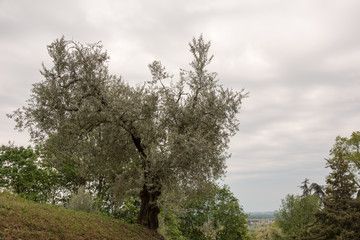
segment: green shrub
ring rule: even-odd
[[[94,205],[94,201],[90,193],[87,193],[84,186],[80,186],[78,190],[78,193],[71,196],[69,201],[67,205],[66,204],[66,208],[79,211],[90,212],[96,212],[96,209]]]

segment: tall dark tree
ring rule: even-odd
[[[360,235],[359,220],[360,222],[359,205],[359,199],[354,198],[357,188],[355,177],[350,167],[350,163],[348,159],[347,143],[348,143],[346,138],[337,137],[336,142],[331,152],[332,158],[327,160],[327,165],[332,171],[326,181],[327,185],[325,191],[324,208],[316,214],[316,221],[309,229],[306,235],[303,239],[357,239]]]
[[[156,61],[149,65],[153,79],[137,87],[132,87],[120,77],[109,74],[107,64],[109,57],[100,44],[91,44],[85,45],[60,38],[47,47],[54,64],[50,69],[44,66],[41,72],[45,80],[34,84],[28,105],[10,115],[16,120],[18,129],[28,128],[33,140],[42,144],[54,161],[60,165],[70,160],[76,162],[76,166],[84,176],[92,176],[91,179],[100,179],[111,184],[110,190],[114,198],[128,197],[137,192],[142,200],[137,222],[151,229],[158,229],[159,197],[166,191],[175,191],[179,189],[186,191],[196,190],[208,185],[223,175],[225,168],[225,161],[229,156],[226,152],[230,137],[235,134],[238,127],[237,115],[242,101],[246,94],[223,88],[217,81],[217,75],[205,69],[212,59],[208,52],[211,44],[200,37],[190,42],[190,51],[194,58],[190,64],[191,70],[181,70],[179,80],[174,82],[171,75],[166,72],[160,62]]]
[[[305,178],[305,179],[300,187],[302,189],[303,193],[302,192],[302,197],[307,197],[307,196],[315,194],[316,195],[322,200],[324,199],[324,186],[322,186],[316,183],[311,183],[310,185],[309,179]]]
[[[307,178],[306,177],[304,181],[303,181],[301,186],[299,187],[301,188],[303,192],[302,196],[305,197],[311,194],[311,188],[309,186],[309,179]]]

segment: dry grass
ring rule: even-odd
[[[139,240],[159,240],[163,238],[156,233],[137,225],[126,224],[122,221],[103,216],[65,209],[61,207],[43,204],[39,204],[13,195],[5,192],[0,194],[0,240],[15,239],[35,239],[39,240],[60,239],[83,240],[87,239],[91,240],[100,239]]]

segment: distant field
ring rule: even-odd
[[[260,228],[265,228],[273,223],[275,218],[274,213],[275,212],[249,212],[251,213],[246,213],[248,214],[247,223],[248,228],[250,232],[253,232]]]

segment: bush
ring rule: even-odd
[[[67,205],[66,204],[66,208],[79,211],[90,212],[96,212],[96,208],[94,206],[94,201],[90,193],[87,193],[84,186],[80,186],[82,187],[79,187],[78,192],[77,194],[73,194],[70,199]]]

